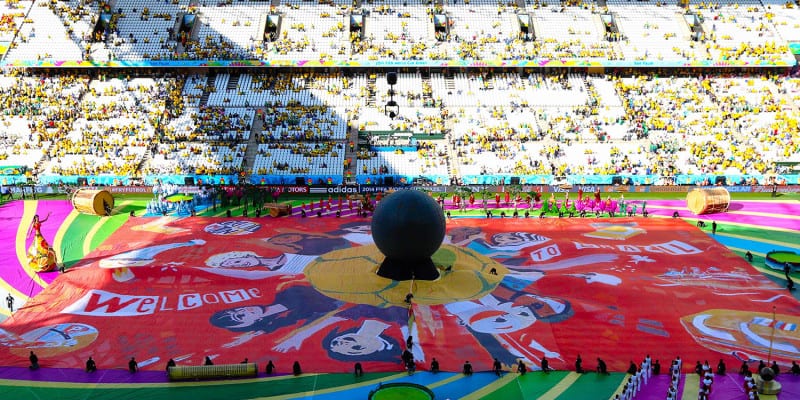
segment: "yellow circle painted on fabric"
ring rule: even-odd
[[[435,305],[480,298],[494,290],[508,270],[501,264],[472,250],[450,245],[442,245],[432,257],[434,264],[441,268],[439,278],[432,281],[396,281],[378,276],[376,272],[385,257],[375,245],[368,245],[333,251],[322,255],[305,268],[306,278],[319,292],[336,299],[352,303],[373,305],[383,307],[394,305],[404,306],[406,295],[412,292],[414,296],[413,301],[418,304]],[[491,274],[492,267],[496,270],[497,275]],[[450,270],[444,270],[451,266]]]

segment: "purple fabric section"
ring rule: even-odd
[[[4,246],[0,246],[0,278],[4,282],[24,295],[31,297],[43,289],[39,285],[32,280],[19,263],[16,252],[16,236],[23,212],[24,205],[22,201],[13,201],[0,207],[0,237],[5,238]]]
[[[66,219],[73,209],[72,205],[69,201],[63,200],[46,200],[39,201],[36,212],[42,219],[51,213],[47,221],[42,226],[42,234],[49,244],[53,246],[56,234]],[[49,284],[58,276],[58,272],[51,272],[49,273],[40,273],[39,275],[43,281]],[[32,244],[34,236],[26,237],[26,250]]]
[[[710,399],[746,399],[743,377],[737,374],[729,374],[722,376],[716,374],[713,382]],[[635,400],[662,400],[666,398],[667,390],[669,386],[670,379],[668,374],[663,374],[651,377],[648,384],[644,386],[636,396]],[[800,399],[800,376],[788,374],[782,374],[778,377],[778,381],[782,386],[782,390],[778,397],[779,400]],[[683,393],[685,378],[681,378],[678,390],[679,396]]]
[[[37,370],[33,371],[26,367],[0,367],[0,379],[55,382],[86,383],[104,383],[108,384],[115,383],[161,383],[168,382],[166,372],[156,371],[142,371],[132,374],[125,369],[100,369],[92,374],[79,369],[49,368],[44,367]],[[261,370],[258,377],[268,377]],[[286,374],[270,375],[273,376],[278,376]]]
[[[670,216],[677,210],[682,216],[691,216],[708,221],[729,222],[787,229],[800,231],[800,220],[795,219],[725,213],[719,213],[694,216],[686,207],[685,202],[677,201],[649,201],[647,204],[647,210],[651,215]],[[791,210],[794,210],[794,205],[788,205],[785,203],[775,203],[775,208],[768,211],[758,211],[795,216],[800,214],[791,214]],[[678,210],[673,209],[657,208],[659,207],[678,207],[682,208]],[[731,206],[731,211],[736,211],[733,207],[741,203],[733,203]],[[751,208],[745,211],[756,211]],[[740,208],[741,212],[746,210],[744,208]]]
[[[729,206],[730,211],[758,212],[779,214],[792,215],[800,215],[800,203],[780,202],[742,201],[732,201]],[[686,200],[653,200],[648,202],[648,206],[655,205],[686,208]]]
[[[83,370],[73,369],[51,368],[43,368],[33,371],[25,367],[0,367],[0,376],[4,379],[58,382],[89,383],[162,383],[167,381],[166,372],[150,371],[140,371],[134,374],[129,373],[127,370],[119,369],[99,370],[93,373],[87,373]]]
[[[23,268],[18,259],[16,251],[16,239],[18,230],[24,210],[24,201],[14,201],[0,207],[0,237],[7,238],[6,246],[0,247],[0,260],[4,260],[0,264],[0,278],[7,284],[26,296],[32,297],[39,293],[43,288],[32,279]],[[58,200],[38,201],[37,213],[44,217],[48,212],[52,213],[48,221],[42,226],[42,232],[46,240],[52,245],[57,231],[72,210],[72,206],[68,201]],[[48,284],[58,276],[57,272],[39,274],[42,280]],[[29,247],[33,240],[32,236],[25,238],[25,251]]]
[[[654,375],[649,378],[647,385],[643,385],[640,391],[636,396],[636,400],[662,400],[666,398],[667,391],[669,387],[670,379],[669,374],[661,374],[657,375]]]

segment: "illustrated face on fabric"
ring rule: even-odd
[[[272,237],[268,239],[268,243],[269,242],[276,244],[295,244],[299,242],[303,239],[303,236],[296,234],[281,234]]]
[[[21,356],[31,349],[40,349],[36,352],[43,356],[56,356],[84,348],[94,342],[100,333],[94,326],[78,323],[63,323],[41,327],[18,335],[0,328],[0,345],[11,347],[13,352]]]
[[[226,311],[225,316],[232,323],[226,328],[242,328],[251,326],[258,322],[264,318],[277,313],[288,310],[285,306],[279,304],[267,307],[257,306],[249,306],[241,307]]]
[[[533,310],[534,314],[538,319],[545,320],[551,319],[564,313],[567,309],[566,304],[554,299],[532,295],[524,296],[527,301],[530,301],[529,307]]]
[[[523,238],[519,235],[515,233],[505,232],[507,233],[499,233],[492,236],[491,239],[492,244],[499,246],[516,246],[524,243]]]
[[[528,306],[513,305],[513,303],[500,303],[495,309],[488,308],[473,315],[469,322],[469,326],[477,332],[498,334],[514,332],[532,325],[537,319],[533,311]]]
[[[259,306],[248,306],[239,308],[229,311],[228,315],[231,320],[239,323],[240,324],[234,327],[242,327],[251,325],[262,318],[266,316],[263,308]]]
[[[266,257],[262,257],[253,252],[247,251],[239,252],[228,252],[215,255],[206,260],[206,265],[211,267],[230,268],[265,267],[270,270],[274,270],[286,264],[286,255],[281,255],[270,258]]]
[[[259,258],[254,254],[246,254],[238,257],[233,257],[225,259],[219,266],[223,268],[236,267],[245,267],[256,266],[260,264]]]
[[[548,241],[548,238],[535,234],[524,232],[505,232],[501,233],[498,233],[491,236],[490,243],[497,248],[507,248],[520,249],[528,247]]]
[[[449,230],[446,234],[450,239],[450,243],[460,243],[465,241],[474,239],[481,236],[482,230],[476,227],[456,227]]]
[[[386,341],[379,337],[372,337],[356,334],[347,334],[337,337],[331,343],[331,350],[344,355],[366,355],[385,350],[390,344]]]
[[[371,320],[366,320],[362,325],[358,331],[344,334],[337,336],[330,341],[330,350],[337,353],[348,356],[360,356],[367,355],[382,351],[391,349],[392,345],[380,336],[383,331],[389,327],[389,325],[379,321]]]

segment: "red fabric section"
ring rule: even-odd
[[[769,347],[762,342],[776,325],[774,358],[785,365],[796,359],[798,302],[716,241],[682,221],[670,219],[462,219],[449,221],[445,242],[466,247],[497,260],[511,272],[486,296],[430,306],[415,304],[411,320],[405,306],[382,307],[352,304],[326,297],[315,290],[302,274],[304,265],[328,251],[369,243],[367,220],[326,218],[242,219],[149,219],[133,218],[75,268],[60,277],[0,327],[0,364],[26,366],[28,351],[35,350],[44,366],[82,369],[85,360],[92,355],[100,368],[126,368],[128,358],[135,356],[143,369],[161,370],[170,357],[182,364],[200,364],[205,356],[212,356],[216,363],[236,363],[246,358],[263,366],[270,359],[285,370],[297,359],[306,372],[349,372],[357,360],[369,371],[398,370],[412,320],[413,351],[421,369],[435,356],[444,370],[458,370],[468,359],[477,371],[490,369],[494,357],[509,365],[521,359],[534,369],[545,355],[554,369],[571,369],[576,355],[582,354],[585,369],[594,369],[596,356],[605,359],[611,370],[626,370],[630,360],[639,362],[647,352],[667,369],[669,360],[680,354],[688,370],[696,360],[726,360],[732,372],[742,363],[733,356],[766,360]],[[769,321],[774,305],[779,323]]]

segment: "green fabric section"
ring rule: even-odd
[[[133,210],[138,210],[146,207],[146,204],[140,201],[135,201],[135,202],[127,205],[116,211],[116,214],[101,221],[103,224],[102,228],[95,234],[89,247],[94,250],[108,238],[112,234],[128,220],[130,211]]]
[[[723,227],[724,227],[724,233],[729,234],[733,234],[741,236],[748,237],[755,239],[760,239],[784,242],[789,244],[796,243],[800,243],[800,232],[781,231],[777,233],[774,231],[767,229],[761,229],[754,227],[732,225],[728,225],[723,223],[717,223]]]
[[[751,265],[760,272],[767,271],[772,271],[778,274],[780,276],[776,276],[766,273],[762,274],[767,278],[781,287],[786,287],[787,282],[783,277],[783,272],[781,271],[773,270],[765,266],[764,261],[764,257],[754,255]],[[800,300],[800,294],[797,290],[791,291],[786,290],[783,294],[789,294],[799,300]],[[800,272],[795,271],[790,274],[793,278],[796,284],[800,279]],[[733,252],[745,258],[745,252],[733,250]]]
[[[626,377],[626,374],[620,373],[612,373],[609,375],[605,375],[594,373],[587,373],[583,375],[556,399],[561,400],[584,399],[608,399],[612,397],[615,391]]]
[[[228,400],[247,399],[322,390],[357,383],[356,378],[351,374],[325,374],[285,379],[264,379],[256,383],[228,381],[224,384],[205,384],[201,382],[188,385],[181,383],[170,386],[149,387],[145,384],[123,388],[105,388],[101,385],[94,386],[88,383],[86,388],[71,388],[0,386],[0,391],[5,399],[44,399],[77,400],[89,399],[96,400],[155,400],[159,399],[180,400],[214,400],[223,399]],[[394,373],[371,373],[359,378],[359,382],[396,374]]]
[[[102,217],[84,214],[79,214],[66,230],[62,244],[62,261],[65,267],[69,267],[82,259],[85,255],[83,252],[83,243],[87,234],[100,219]]]
[[[535,399],[541,396],[548,391],[565,377],[570,371],[555,371],[548,374],[537,372],[529,373],[518,378],[489,395],[484,399],[510,400],[515,399]]]

